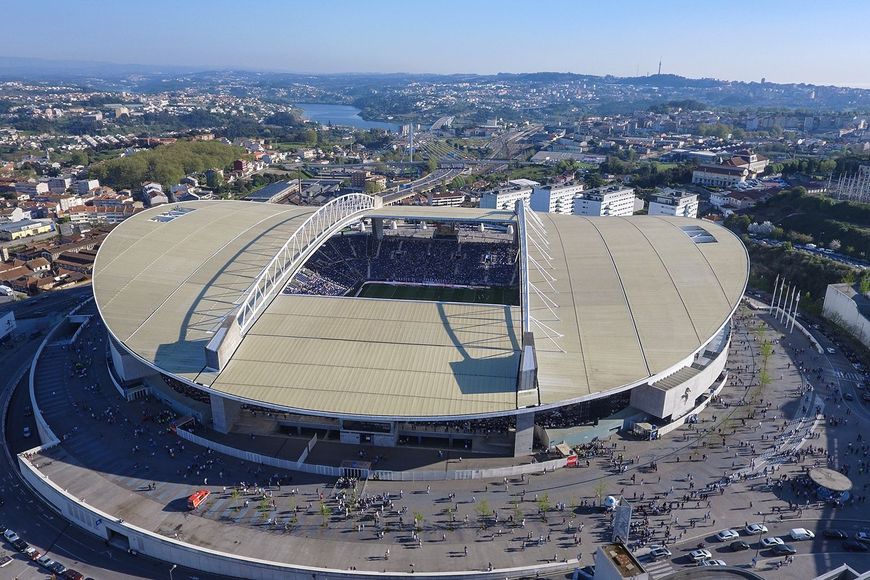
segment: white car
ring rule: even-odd
[[[790,537],[794,540],[804,540],[813,539],[816,535],[811,531],[804,528],[795,528],[790,531]]]
[[[697,561],[701,561],[706,560],[711,558],[712,556],[711,552],[705,549],[698,549],[690,552],[689,556],[692,560]]]
[[[716,536],[719,542],[725,542],[738,539],[739,537],[738,532],[732,529],[727,529],[719,532]]]
[[[761,539],[762,546],[766,548],[770,548],[779,545],[783,545],[785,542],[781,538],[777,537],[769,537]]]
[[[11,543],[13,543],[20,539],[20,537],[11,529],[6,529],[3,534],[6,539]]]
[[[671,557],[672,553],[669,549],[664,547],[660,546],[653,548],[650,552],[650,556],[655,560],[663,558],[667,558]]]
[[[755,535],[769,532],[768,529],[764,524],[760,523],[752,523],[747,525],[744,529],[745,533],[749,535]]]
[[[700,562],[700,566],[710,567],[715,566],[727,566],[726,562],[721,560],[711,559],[707,559]]]

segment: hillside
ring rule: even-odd
[[[100,180],[102,184],[108,185],[116,189],[128,188],[133,189],[148,181],[158,182],[167,187],[177,183],[183,177],[191,173],[203,172],[211,168],[226,168],[245,153],[244,149],[215,141],[178,141],[178,142],[135,153],[131,155],[98,163],[89,168],[89,176]]]

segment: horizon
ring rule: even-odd
[[[102,60],[59,59],[0,54],[0,75],[4,74],[2,60],[40,61],[57,65],[65,65],[82,64],[122,68],[126,67],[156,69],[143,74],[194,74],[230,72],[257,74],[279,74],[320,77],[335,76],[434,76],[438,77],[467,76],[487,77],[506,75],[516,76],[546,74],[561,74],[602,78],[609,77],[622,79],[659,77],[659,73],[650,73],[639,75],[620,75],[606,72],[602,73],[592,73],[580,71],[538,70],[482,72],[434,72],[422,71],[416,72],[396,70],[392,71],[352,71],[314,72],[267,68],[257,68],[238,66],[179,65],[166,64],[121,62]],[[719,82],[750,83],[759,83],[763,80],[766,85],[804,85],[816,87],[828,87],[865,90],[870,90],[870,83],[845,85],[841,84],[821,84],[804,81],[775,81],[766,79],[740,79],[711,76],[689,76],[663,71],[660,76],[681,78],[689,80],[711,80]],[[136,74],[131,70],[122,74]],[[44,73],[48,76],[55,73]],[[165,67],[165,71],[158,70]]]
[[[133,66],[326,75],[343,74],[480,75],[558,72],[595,76],[644,77],[656,73],[660,60],[663,74],[751,83],[765,78],[769,83],[868,88],[870,81],[859,73],[870,69],[870,55],[857,39],[844,34],[816,42],[823,31],[842,27],[840,13],[849,12],[857,23],[870,17],[870,5],[853,5],[842,1],[823,5],[795,6],[782,0],[757,5],[747,0],[738,0],[724,7],[669,0],[653,7],[636,0],[612,6],[586,5],[557,1],[533,10],[517,1],[476,3],[467,7],[454,0],[441,4],[434,19],[426,7],[387,0],[360,8],[336,1],[291,7],[272,0],[244,10],[226,0],[192,0],[179,6],[165,0],[157,0],[147,5],[123,4],[101,12],[93,1],[63,2],[51,0],[37,7],[19,3],[6,10],[7,32],[0,40],[0,54],[15,55],[25,46],[32,47],[28,56],[9,57]],[[751,10],[755,22],[772,23],[760,28],[732,19],[745,8]],[[147,22],[142,38],[130,40],[130,22]],[[69,29],[99,32],[100,42],[93,42],[91,34],[69,35]],[[710,35],[710,22],[727,24],[725,32]],[[192,25],[207,20],[207,30]]]

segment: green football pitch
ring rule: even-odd
[[[459,288],[444,286],[419,286],[370,282],[361,287],[357,297],[370,298],[412,300],[496,304],[516,305],[518,301],[518,294],[516,288]]]

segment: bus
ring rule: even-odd
[[[194,510],[197,508],[209,497],[210,493],[208,490],[199,490],[194,493],[188,497],[188,507],[190,510]]]

